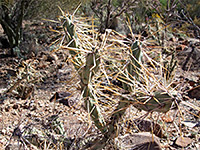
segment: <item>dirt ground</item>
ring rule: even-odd
[[[50,126],[49,119],[54,115],[58,116],[62,125],[64,125],[62,129],[58,129],[60,133],[64,128],[65,132],[65,136],[67,140],[72,139],[86,138],[90,135],[98,134],[99,132],[91,122],[87,112],[84,111],[83,107],[83,103],[80,97],[80,91],[77,90],[79,79],[71,63],[66,63],[66,59],[69,57],[68,52],[63,50],[53,53],[50,52],[51,47],[47,46],[51,43],[52,34],[48,32],[48,26],[43,24],[37,24],[33,25],[30,25],[31,29],[27,35],[28,39],[30,34],[40,35],[38,43],[29,42],[24,45],[24,47],[29,47],[29,54],[25,54],[29,57],[25,62],[28,64],[31,63],[34,70],[41,73],[42,80],[34,84],[34,87],[29,96],[25,100],[23,96],[6,93],[16,79],[19,69],[23,61],[21,58],[11,57],[4,57],[8,50],[6,49],[0,49],[0,114],[0,149],[17,149],[21,146],[22,149],[37,149],[35,145],[30,145],[26,142],[22,143],[23,139],[27,139],[27,137],[22,137],[29,134],[24,134],[22,130],[27,130],[29,127],[38,129],[49,130],[47,126]],[[178,138],[182,136],[188,138],[186,144],[189,140],[190,142],[185,146],[182,141],[181,145],[186,149],[200,149],[200,97],[200,45],[198,45],[200,41],[196,40],[197,46],[189,59],[189,56],[192,50],[189,46],[177,53],[178,65],[175,75],[177,82],[183,82],[182,96],[186,99],[180,103],[179,108],[170,110],[167,114],[162,115],[165,125],[161,126],[166,130],[166,137],[160,139],[162,148],[168,150],[183,149],[176,143]],[[64,104],[60,102],[50,102],[50,100],[56,92],[65,92],[70,93],[71,97],[68,97],[68,103]],[[54,143],[56,145],[58,142],[59,137],[54,136],[50,136],[46,132],[42,136],[46,135],[47,139],[58,141]],[[130,107],[126,114],[125,118],[126,118],[137,111],[134,107]],[[46,149],[60,149],[53,146],[47,142]],[[178,109],[181,109],[182,114],[177,113]],[[45,139],[38,142],[34,143],[44,143]],[[3,35],[0,27],[0,36]],[[15,130],[20,129],[18,134]],[[58,131],[51,131],[56,133]],[[57,133],[56,135],[63,135]],[[39,134],[37,131],[35,134]]]

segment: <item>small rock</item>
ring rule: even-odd
[[[34,105],[35,106],[31,106],[30,111],[33,111],[37,109],[38,108]]]
[[[33,111],[37,109],[36,104],[34,103],[30,103],[29,107],[30,111]]]
[[[140,150],[138,149],[145,150],[161,150],[161,146],[159,140],[159,138],[152,134],[147,132],[143,132],[139,133],[127,134],[123,136],[118,136],[115,140],[115,142],[118,148],[122,150]]]
[[[199,144],[195,144],[196,148],[199,149],[200,149],[200,145]]]
[[[29,104],[27,100],[23,105],[24,110],[25,109],[28,109],[29,108]]]
[[[15,100],[10,100],[10,104],[14,104],[15,102]]]
[[[188,91],[186,92],[188,92],[188,96],[191,98],[197,98],[195,99],[200,100],[200,85],[198,86],[197,86],[193,88]]]
[[[172,117],[168,115],[165,115],[161,117],[164,122],[168,123],[172,123],[173,121]]]
[[[195,127],[197,123],[189,121],[184,121],[181,123],[188,127],[193,128]]]
[[[164,136],[161,126],[158,124],[149,120],[140,120],[140,119],[136,121],[131,121],[127,122],[127,124],[129,127],[132,126],[137,126],[138,129],[143,132],[149,132],[154,134],[159,137],[163,137]]]
[[[18,104],[14,104],[13,107],[13,109],[18,109]]]
[[[16,70],[10,69],[5,69],[7,70],[7,74],[9,74],[11,76],[16,76]]]
[[[10,111],[10,106],[6,105],[8,106],[5,106],[5,110],[6,112]]]
[[[6,134],[6,130],[4,128],[3,130],[2,128],[1,133],[5,135]]]
[[[62,92],[57,92],[51,97],[50,102],[56,101],[57,102],[61,103],[66,106],[70,107],[69,102],[68,98],[69,100],[69,98],[72,94],[68,92],[64,92],[60,91]]]
[[[16,111],[14,109],[12,112],[12,115],[17,115]]]
[[[181,147],[186,147],[190,144],[192,143],[192,139],[187,137],[178,137],[175,143],[177,145]]]
[[[43,105],[41,102],[38,102],[38,106],[41,107],[43,107],[44,103]]]

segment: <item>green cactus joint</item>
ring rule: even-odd
[[[139,96],[135,97],[138,101],[135,103],[133,103],[133,106],[137,107],[136,108],[144,110],[149,112],[153,111],[157,112],[161,112],[165,113],[170,110],[173,100],[173,99],[169,94],[162,91],[157,91],[155,92],[154,92],[153,96],[148,96],[139,94],[137,95]]]

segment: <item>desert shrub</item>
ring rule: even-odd
[[[31,4],[31,0],[20,0],[16,1],[10,0],[2,0],[0,4],[0,13],[1,11],[0,18],[0,23],[8,39],[9,45],[11,49],[11,55],[20,55],[19,50],[20,52],[19,47],[22,37],[22,22],[30,4]]]
[[[55,1],[51,0],[39,0],[37,1],[33,1],[31,7],[30,5],[30,9],[25,18],[28,19],[43,19],[41,18],[55,19],[59,14],[60,16],[60,10],[59,12],[58,6],[62,8],[62,9],[70,12],[70,11],[74,10],[77,5],[78,5],[79,1],[73,0],[59,0]]]
[[[199,26],[200,26],[200,8],[199,10],[200,6],[200,2],[198,0],[194,0],[188,1],[190,0],[185,0],[186,8],[185,9],[187,10],[191,17],[194,21],[195,24]]]

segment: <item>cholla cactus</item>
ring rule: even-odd
[[[167,112],[171,107],[173,96],[170,92],[170,88],[168,88],[163,84],[163,80],[156,77],[153,73],[158,71],[155,66],[153,72],[148,69],[145,65],[146,62],[141,59],[144,57],[152,64],[156,64],[157,67],[163,68],[160,64],[151,59],[142,48],[142,42],[138,40],[133,42],[118,33],[108,30],[104,34],[100,34],[95,28],[93,19],[83,18],[76,18],[74,15],[66,14],[62,10],[62,17],[60,17],[60,22],[63,27],[63,31],[61,31],[66,40],[64,43],[62,37],[60,49],[64,49],[69,50],[73,64],[79,75],[81,81],[80,83],[82,96],[85,101],[85,107],[86,111],[89,111],[90,115],[94,122],[96,127],[101,131],[104,136],[101,140],[94,144],[91,149],[100,149],[104,147],[109,139],[113,139],[117,134],[116,124],[122,117],[129,105],[133,104],[136,108],[151,112],[155,111],[158,112]],[[108,116],[108,114],[102,111],[105,105],[113,111],[112,115]],[[109,92],[112,94],[117,96],[117,100],[104,94],[104,92]],[[91,25],[83,22],[83,20],[87,20]],[[106,124],[105,117],[109,118]],[[126,39],[127,44],[125,44],[124,39]],[[113,103],[115,107],[110,106]]]
[[[64,35],[66,39],[67,43],[67,46],[61,46],[61,48],[66,49],[68,49],[71,55],[75,69],[77,70],[80,76],[81,81],[80,86],[81,84],[81,92],[84,94],[82,95],[85,102],[86,109],[88,112],[88,109],[90,114],[91,112],[91,117],[94,121],[95,125],[104,132],[103,130],[103,126],[105,126],[105,122],[101,114],[100,109],[94,96],[91,91],[91,81],[94,75],[98,71],[100,62],[100,58],[98,52],[98,50],[92,47],[88,47],[92,50],[85,50],[84,46],[82,42],[85,42],[80,38],[85,38],[85,39],[89,38],[88,35],[79,33],[77,32],[76,21],[73,15],[66,14],[62,11],[63,16],[60,19],[61,22],[63,26]],[[83,49],[80,48],[83,47]]]

